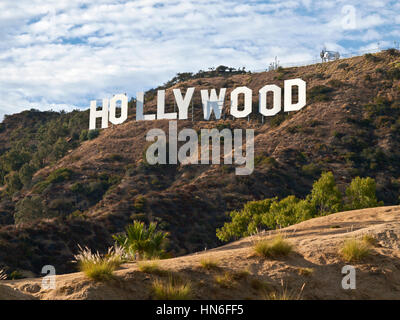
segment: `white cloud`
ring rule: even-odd
[[[205,0],[171,0],[167,1],[139,0],[134,1],[100,0],[63,0],[59,1],[43,0],[1,0],[0,8],[0,117],[5,113],[13,113],[33,106],[41,109],[74,106],[89,106],[89,100],[120,92],[126,92],[131,95],[163,83],[177,72],[198,70],[222,64],[256,70],[265,69],[276,55],[283,62],[302,61],[315,58],[325,43],[333,49],[347,50],[349,45],[339,44],[343,40],[363,41],[366,47],[370,41],[394,34],[396,30],[390,29],[391,33],[378,29],[398,22],[398,5],[387,1],[344,1],[340,0],[320,1],[301,0],[297,1],[273,1]],[[348,4],[354,5],[357,10],[358,23],[356,31],[344,30],[341,25],[341,8]]]

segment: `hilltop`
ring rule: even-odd
[[[190,282],[192,299],[265,299],[270,294],[275,292],[278,296],[285,291],[293,298],[310,299],[400,299],[400,244],[398,240],[400,236],[400,206],[394,206],[343,212],[312,219],[279,231],[294,247],[294,251],[287,256],[276,259],[263,259],[254,255],[253,244],[257,240],[274,237],[278,231],[273,231],[240,240],[224,246],[186,256],[158,261],[159,270],[168,271],[186,281]],[[156,279],[167,280],[168,276],[140,271],[136,263],[123,265],[115,274],[115,278],[106,282],[95,282],[78,273],[56,276],[56,290],[41,290],[41,279],[26,279],[15,281],[4,281],[4,285],[0,285],[0,299],[153,299],[152,284]],[[362,261],[352,264],[356,269],[356,290],[343,290],[341,284],[343,276],[342,267],[347,264],[338,253],[345,239],[360,238],[364,235],[368,235],[376,240],[371,254]],[[204,269],[200,264],[205,258],[217,263],[217,267],[211,270]],[[227,274],[231,276],[227,282],[216,279]]]
[[[307,82],[307,106],[299,112],[287,114],[282,113],[263,122],[254,111],[250,120],[233,120],[229,115],[218,121],[201,121],[202,111],[199,94],[194,96],[195,121],[178,121],[178,129],[189,127],[198,131],[203,128],[255,128],[255,170],[251,176],[236,176],[232,166],[223,165],[201,166],[149,166],[142,158],[148,144],[145,140],[146,132],[152,128],[167,130],[169,121],[135,122],[134,107],[130,108],[129,119],[124,124],[103,130],[89,137],[87,112],[60,114],[33,111],[7,117],[2,124],[0,135],[0,148],[3,159],[3,185],[0,206],[0,265],[9,270],[30,271],[38,275],[43,265],[53,264],[58,273],[73,272],[75,267],[70,261],[79,244],[104,252],[113,242],[112,235],[123,230],[132,220],[157,221],[160,228],[170,233],[170,251],[177,256],[216,247],[221,244],[214,233],[227,219],[226,212],[241,208],[245,202],[276,196],[281,198],[291,194],[301,197],[309,192],[313,182],[322,171],[332,171],[340,188],[357,176],[371,176],[377,181],[377,197],[387,205],[398,204],[400,192],[400,99],[400,53],[395,50],[297,68],[280,68],[276,71],[232,74],[224,72],[201,78],[189,76],[181,81],[173,81],[166,86],[167,111],[173,110],[172,89],[194,87],[198,90],[227,87],[227,97],[236,86],[247,86],[255,92],[266,84],[276,84],[282,88],[284,79],[301,78]],[[152,90],[146,97],[146,112],[155,112],[156,100]],[[32,151],[35,155],[31,160],[26,154]],[[254,96],[253,109],[259,107]]]

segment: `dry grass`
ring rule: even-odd
[[[250,274],[250,272],[246,269],[244,270],[237,271],[232,273],[232,276],[234,280],[239,280],[246,279]]]
[[[283,280],[282,279],[281,286],[281,290],[270,293],[265,296],[266,300],[301,300],[301,296],[303,292],[305,286],[305,282],[297,293],[293,290],[288,290],[287,286],[284,286]]]
[[[370,255],[371,253],[370,245],[364,241],[356,239],[352,238],[354,239],[349,239],[345,241],[339,252],[342,257],[345,261],[352,262],[357,262],[361,261]]]
[[[192,293],[191,286],[190,282],[185,282],[180,279],[170,276],[167,281],[159,279],[154,280],[152,285],[153,295],[154,299],[159,300],[187,300],[191,298]]]
[[[155,261],[151,261],[153,262],[139,262],[138,265],[138,269],[142,272],[150,274],[156,274],[154,275],[164,276],[168,274],[168,271],[161,268],[160,268],[159,264]]]
[[[0,280],[6,280],[7,279],[7,275],[3,269],[0,269]]]
[[[220,269],[219,262],[210,258],[205,258],[200,261],[200,263],[201,267],[207,270],[216,270]]]
[[[255,290],[260,291],[264,291],[268,290],[269,291],[271,287],[271,285],[265,281],[263,281],[255,278],[250,281],[250,283],[251,287]]]
[[[225,272],[224,274],[215,276],[215,281],[220,287],[225,288],[232,288],[236,286],[237,285],[236,280],[231,272]]]
[[[378,242],[378,241],[373,235],[369,234],[364,234],[362,238],[362,242],[363,241],[367,244],[371,246],[377,246]]]
[[[264,258],[276,258],[282,256],[287,256],[293,249],[292,245],[282,236],[278,235],[272,239],[264,240],[259,241],[255,243],[254,247],[253,247],[256,254]]]
[[[99,252],[92,253],[91,250],[86,247],[82,249],[79,245],[79,253],[74,256],[75,260],[78,264],[80,271],[84,273],[88,277],[96,281],[105,281],[110,280],[113,276],[113,272],[123,263],[123,259],[121,253],[118,248],[109,248],[108,253],[103,256],[99,254]]]
[[[299,268],[298,270],[298,274],[302,276],[310,276],[312,273],[313,275],[314,269],[310,268]]]

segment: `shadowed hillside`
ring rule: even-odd
[[[7,117],[2,123],[0,137],[3,183],[0,207],[0,265],[10,270],[28,270],[39,273],[43,265],[53,264],[59,273],[75,271],[70,261],[79,244],[103,251],[113,243],[112,234],[122,231],[131,220],[156,221],[161,229],[170,232],[170,250],[176,256],[215,247],[219,244],[214,231],[226,221],[225,212],[241,208],[245,202],[276,196],[280,198],[292,194],[302,197],[310,191],[313,182],[322,171],[332,171],[340,188],[357,176],[371,176],[377,181],[377,197],[387,205],[398,204],[400,189],[400,98],[400,56],[398,51],[392,50],[373,55],[368,55],[326,63],[253,74],[247,73],[231,74],[225,71],[206,78],[190,77],[167,85],[167,111],[173,111],[172,88],[197,87],[194,97],[195,121],[178,121],[178,128],[255,128],[255,170],[251,176],[235,176],[234,167],[229,165],[195,166],[149,166],[142,158],[147,146],[144,135],[152,128],[160,128],[167,132],[168,121],[136,122],[132,100],[129,120],[123,124],[101,131],[98,137],[87,134],[88,112],[78,112],[67,114],[28,112]],[[253,90],[253,113],[250,120],[233,120],[226,112],[223,121],[201,121],[200,89],[227,87],[227,96],[237,86],[247,86]],[[284,79],[301,78],[307,82],[307,106],[297,113],[280,114],[261,123],[256,92],[266,84],[276,84],[282,88]],[[145,98],[146,114],[155,111],[156,100],[153,89]]]

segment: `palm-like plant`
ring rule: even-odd
[[[113,237],[116,241],[118,245],[122,247],[127,254],[139,260],[143,257],[146,258],[150,258],[159,257],[163,252],[163,245],[164,245],[168,235],[168,233],[161,231],[156,231],[157,223],[151,222],[148,229],[143,222],[137,221],[136,220],[125,228],[126,232],[122,234],[114,235]]]

